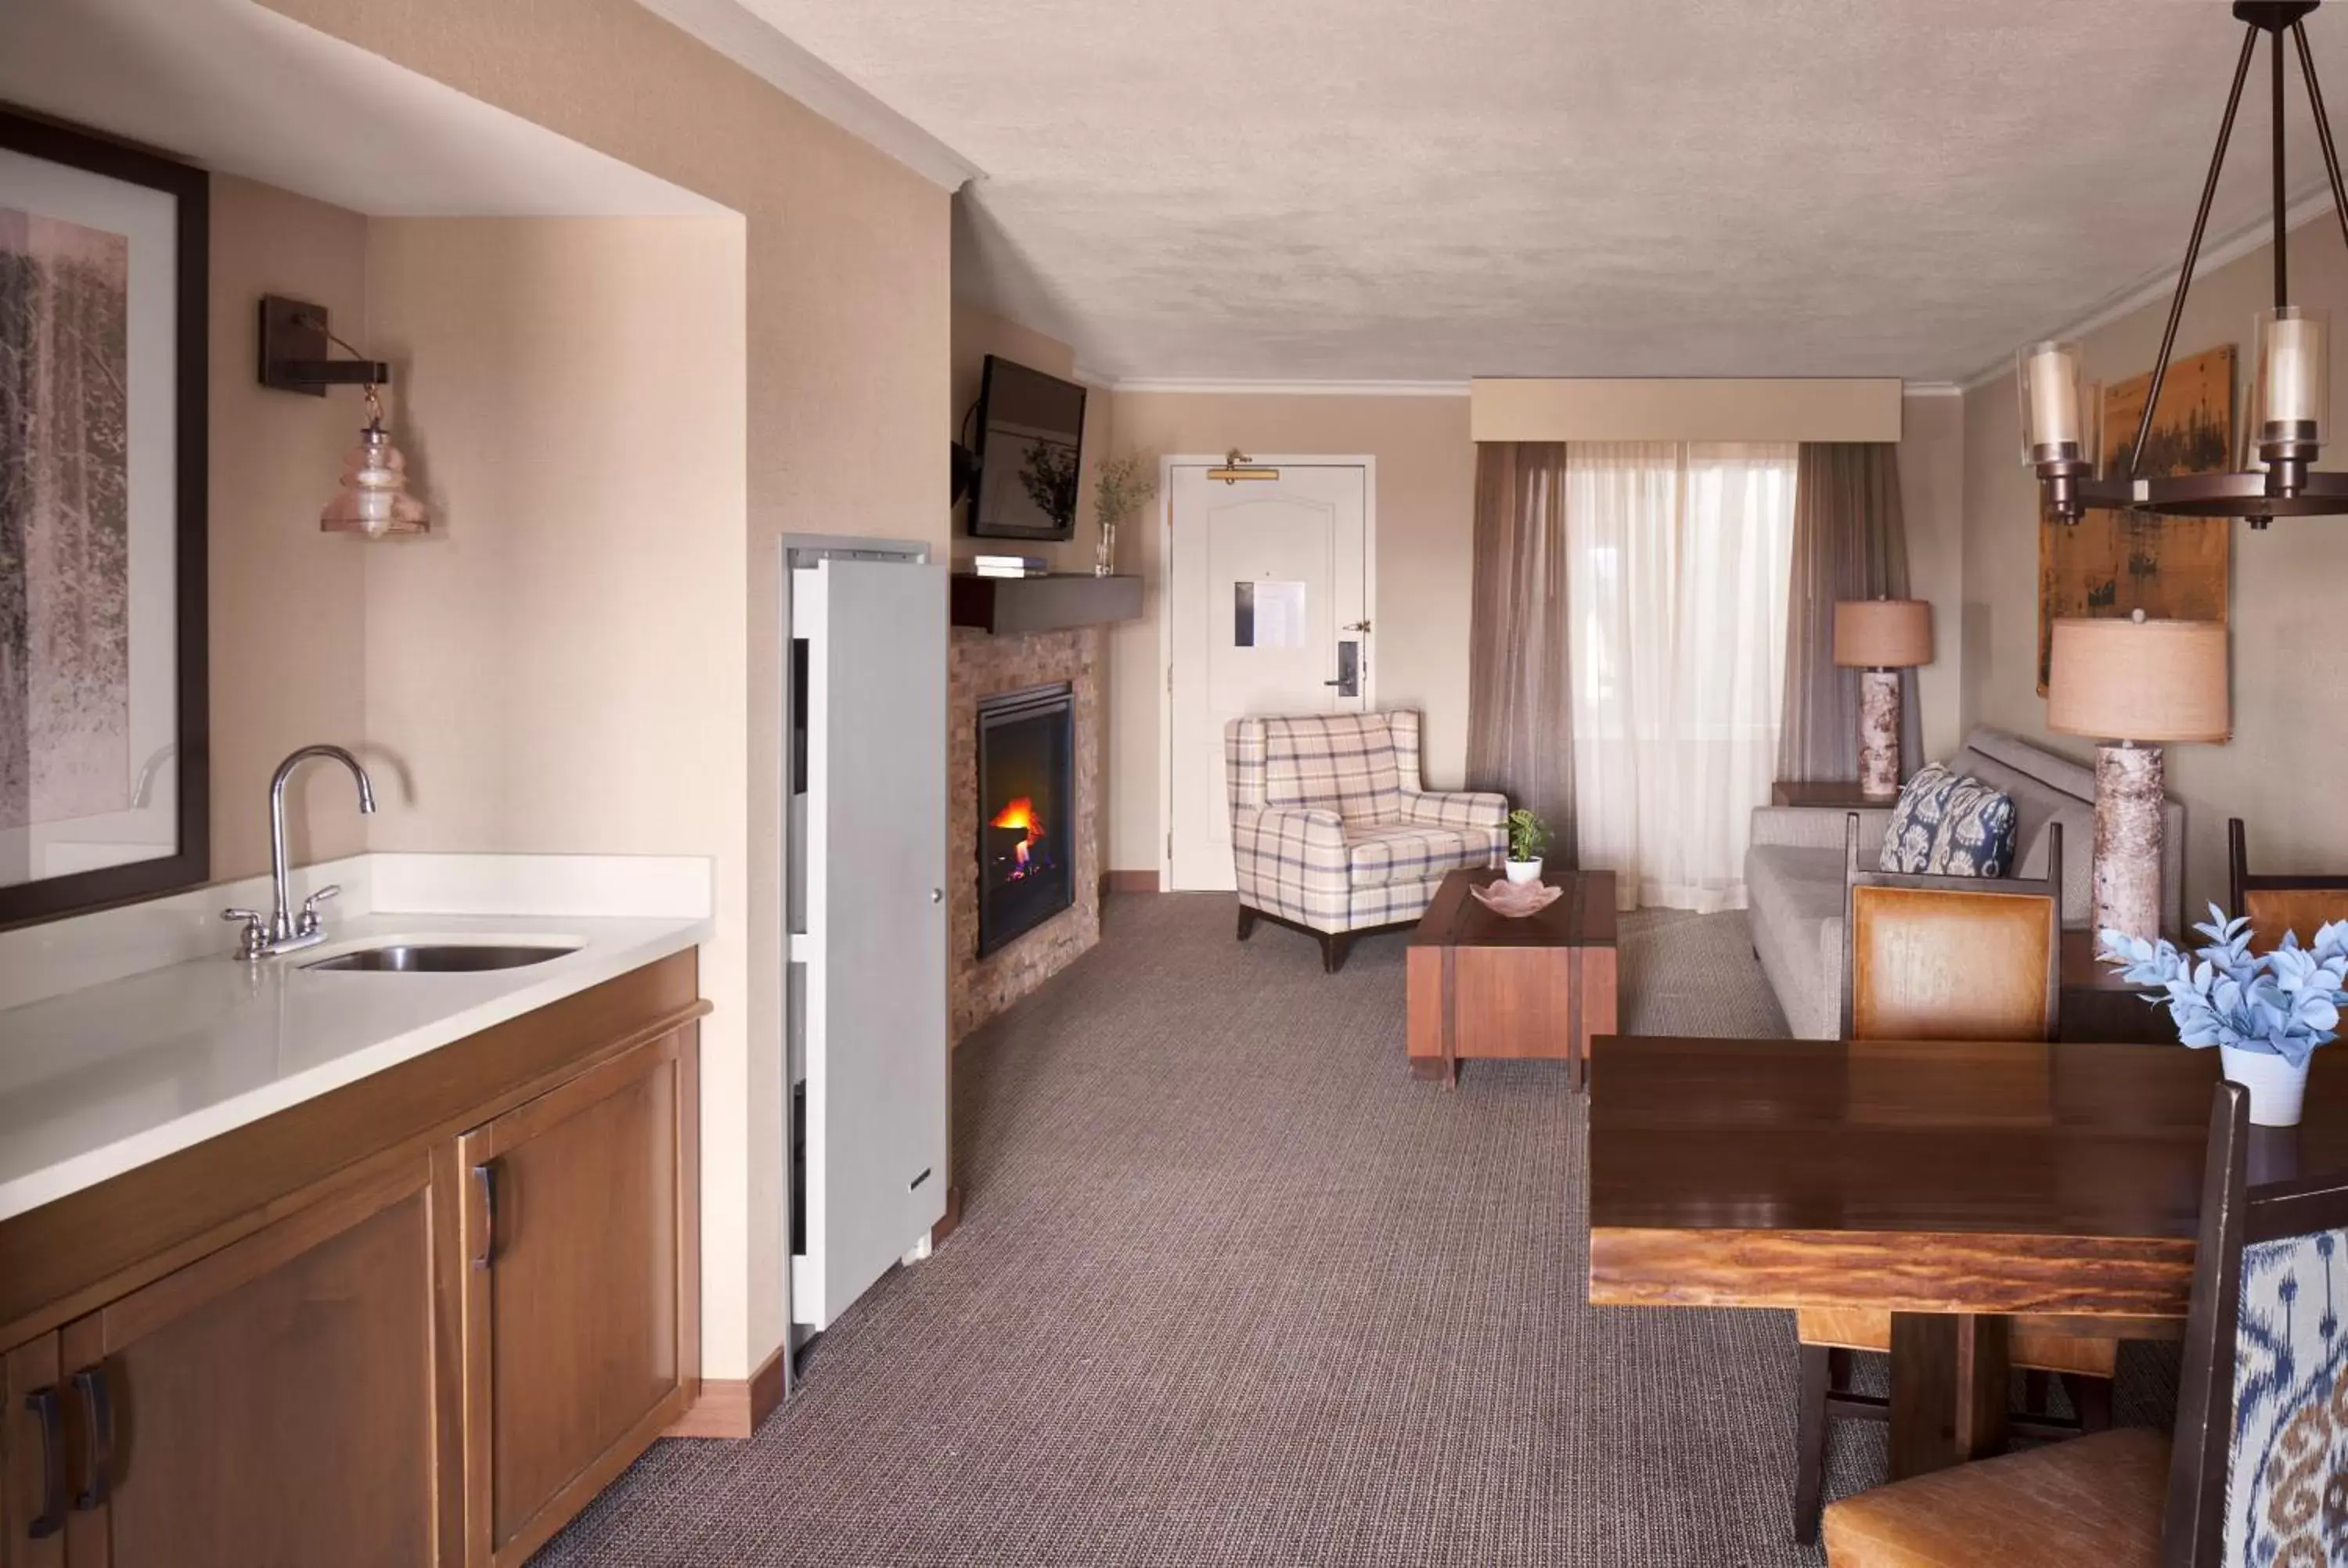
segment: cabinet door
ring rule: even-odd
[[[63,1561],[63,1527],[70,1488],[63,1419],[65,1396],[57,1336],[49,1333],[8,1352],[0,1362],[0,1568],[58,1568]]]
[[[437,1418],[433,1197],[428,1160],[420,1153],[65,1327],[62,1361],[73,1491],[67,1533],[73,1568],[304,1568],[324,1563],[402,1568],[439,1563],[441,1486]]]
[[[648,1446],[691,1402],[698,1388],[695,1030],[689,1028],[632,1049],[461,1138],[458,1173],[466,1186],[464,1346],[466,1394],[468,1562],[520,1563]]]

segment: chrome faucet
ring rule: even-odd
[[[274,907],[265,922],[258,911],[232,907],[222,911],[222,918],[244,922],[236,957],[249,961],[315,945],[324,939],[319,905],[340,893],[338,885],[319,888],[304,902],[298,913],[293,909],[284,815],[284,795],[289,780],[304,762],[317,757],[339,762],[350,771],[356,783],[361,814],[372,814],[376,807],[370,778],[358,760],[345,749],[326,743],[298,748],[283,761],[273,776],[270,792],[272,874]]]

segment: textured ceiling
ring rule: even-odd
[[[764,20],[986,172],[958,200],[957,291],[1074,343],[1088,369],[1116,376],[1448,379],[1476,374],[1965,374],[2145,281],[2179,257],[2241,30],[2215,0],[744,0]],[[2260,54],[2211,230],[2219,238],[2258,222],[2267,207],[2266,68]],[[2315,54],[2348,103],[2348,5],[2310,18]],[[2321,183],[2302,97],[2292,88],[2292,194]]]

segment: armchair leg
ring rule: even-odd
[[[1352,932],[1321,933],[1321,938],[1324,965],[1324,973],[1334,974],[1342,968],[1348,955],[1353,938]]]
[[[1244,942],[1250,938],[1257,922],[1258,912],[1241,904],[1238,908],[1236,938],[1238,941]]]

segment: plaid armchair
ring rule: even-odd
[[[1506,849],[1507,799],[1491,793],[1427,793],[1420,788],[1420,714],[1413,710],[1391,712],[1233,720],[1226,725],[1227,772],[1241,941],[1261,917],[1321,936],[1326,969],[1340,968],[1354,934],[1410,924],[1425,911],[1445,875],[1455,868],[1497,866]]]

